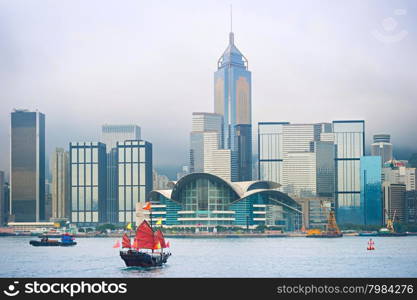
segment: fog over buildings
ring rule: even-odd
[[[67,148],[70,141],[99,141],[102,124],[138,124],[142,131],[142,138],[152,142],[155,167],[180,167],[187,163],[192,111],[213,111],[213,73],[218,59],[227,45],[230,28],[229,3],[233,3],[233,28],[236,43],[248,59],[252,77],[252,125],[255,132],[259,121],[288,121],[292,123],[313,123],[347,119],[365,119],[367,147],[372,143],[372,134],[389,133],[395,149],[417,149],[416,87],[417,19],[417,1],[351,1],[343,3],[335,1],[137,1],[46,1],[0,0],[0,170],[9,170],[10,114],[13,108],[39,109],[46,116],[46,152],[49,157],[55,147]]]

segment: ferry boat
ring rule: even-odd
[[[133,244],[131,244],[131,240],[125,232],[122,239],[122,248],[119,255],[128,267],[144,267],[144,268],[161,266],[166,263],[171,254],[170,252],[164,252],[164,249],[168,246],[164,238],[162,231],[158,229],[155,232],[145,219],[137,228]]]
[[[47,237],[42,237],[41,240],[32,240],[28,243],[33,246],[65,246],[63,247],[69,246],[73,246],[77,244],[72,236],[68,234],[63,234],[60,241],[58,240],[54,240],[50,239]]]

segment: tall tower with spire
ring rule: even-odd
[[[239,51],[234,42],[234,34],[231,29],[229,36],[229,44],[217,63],[217,70],[214,74],[214,112],[223,116],[224,124],[224,135],[222,147],[226,149],[231,149],[235,159],[232,167],[235,171],[234,179],[237,181],[246,181],[252,179],[251,169],[252,151],[251,124],[251,73],[248,69],[248,61],[244,55]]]

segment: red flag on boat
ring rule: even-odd
[[[130,239],[127,235],[125,232],[122,238],[122,248],[131,248],[131,244]]]
[[[154,233],[148,222],[145,219],[138,227],[136,232],[136,236],[135,238],[138,242],[138,248],[147,249],[154,249],[155,241],[154,237]]]
[[[119,248],[121,245],[119,240],[117,240],[115,244],[114,243],[113,248]]]
[[[151,202],[149,202],[151,201],[147,202],[145,206],[142,208],[145,210],[150,210],[151,208]]]
[[[160,243],[160,247],[162,248],[166,248],[166,245],[164,237],[162,231],[158,229],[155,233],[154,235],[155,241]]]

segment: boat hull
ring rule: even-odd
[[[144,268],[161,266],[166,263],[168,259],[171,254],[169,253],[165,253],[161,254],[157,253],[151,254],[145,253],[138,251],[134,251],[130,250],[125,252],[121,251],[120,255],[127,267],[142,267]]]
[[[47,242],[35,241],[33,240],[29,242],[30,244],[30,245],[38,247],[39,246],[65,246],[63,247],[73,246],[77,244],[76,242],[63,243],[58,241],[54,242]]]
[[[407,236],[407,233],[399,233],[395,232],[391,232],[389,233],[378,233],[378,235],[376,236],[383,237],[392,237],[403,236]]]
[[[343,237],[343,234],[321,234],[319,235],[308,235],[305,237],[310,238],[338,238]]]

